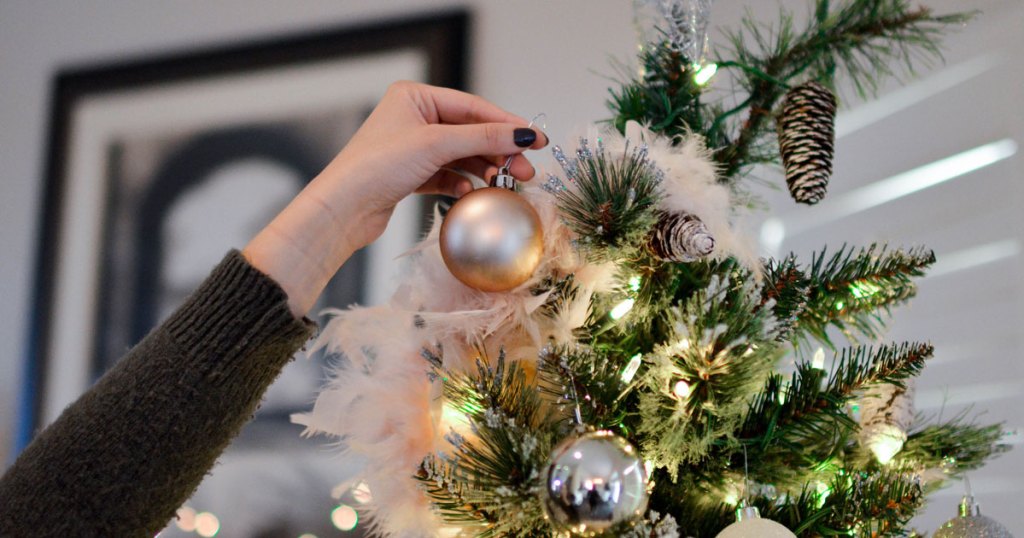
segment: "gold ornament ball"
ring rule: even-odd
[[[539,264],[543,253],[543,231],[539,217],[531,205],[513,190],[497,187],[487,187],[472,191],[461,198],[452,206],[444,220],[440,232],[440,250],[445,263],[452,274],[465,285],[487,292],[507,291],[518,286],[530,278]]]

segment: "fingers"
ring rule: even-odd
[[[432,152],[441,164],[481,155],[510,155],[519,154],[528,149],[539,149],[547,145],[547,137],[538,130],[520,127],[507,123],[479,123],[466,125],[431,125],[424,128],[422,142],[426,151]]]
[[[507,157],[492,158],[472,157],[457,162],[458,167],[475,176],[485,180],[489,180],[507,160]],[[532,178],[536,172],[531,163],[523,155],[517,155],[513,159],[509,167],[511,173],[516,179],[526,181]]]
[[[429,180],[418,188],[416,192],[420,194],[440,194],[458,198],[472,191],[473,187],[471,179],[454,170],[445,168],[440,170]]]
[[[424,93],[432,102],[441,122],[453,124],[488,123],[509,123],[521,126],[529,125],[526,120],[501,108],[478,96],[452,89],[423,85],[417,85],[416,90]]]

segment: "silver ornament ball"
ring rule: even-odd
[[[523,197],[508,189],[497,187],[488,187],[472,191],[458,200],[449,211],[442,224],[439,241],[443,260],[453,275],[464,284],[483,291],[494,292],[511,290],[529,279],[539,264],[543,253],[543,234],[541,222],[535,210]]]
[[[568,439],[555,448],[546,476],[543,504],[550,521],[559,530],[585,536],[601,532],[617,524],[641,515],[646,507],[648,498],[646,473],[637,451],[629,442],[609,431],[597,431]]]
[[[1013,538],[1013,536],[1005,527],[995,520],[980,513],[980,509],[971,495],[966,495],[959,507],[959,515],[943,524],[934,534],[934,538]]]

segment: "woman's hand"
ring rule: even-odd
[[[306,314],[333,275],[353,253],[381,236],[397,203],[413,192],[460,196],[472,190],[471,182],[455,170],[462,170],[481,177],[490,177],[509,155],[516,155],[510,168],[514,176],[525,181],[535,175],[532,165],[520,154],[527,149],[539,149],[547,144],[547,136],[527,126],[527,122],[479,97],[454,90],[407,82],[393,83],[368,119],[334,160],[263,230],[242,251],[251,264],[276,280],[288,294],[291,308],[298,317]]]

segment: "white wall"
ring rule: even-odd
[[[243,41],[457,5],[471,6],[475,14],[470,85],[478,93],[524,116],[546,111],[551,138],[564,141],[574,128],[588,121],[603,118],[610,56],[629,59],[635,42],[628,0],[519,0],[515,2],[424,0],[311,0],[300,2],[265,0],[179,0],[175,2],[139,2],[135,0],[54,1],[4,0],[0,5],[0,298],[0,370],[0,458],[8,448],[25,344],[41,192],[50,78],[60,66],[115,60]],[[957,86],[937,105],[934,100],[906,111],[899,121],[878,124],[872,134],[851,135],[841,146],[835,193],[906,169],[964,145],[965,131],[982,138],[999,135],[1023,140],[1020,101],[1024,65],[1012,56],[1020,50],[1021,5],[1013,0],[982,0],[970,4],[987,12],[977,23],[949,40],[948,56],[954,64],[991,50],[1004,55],[999,67],[974,86]],[[1009,262],[988,266],[987,272],[944,277],[924,285],[921,292],[946,296],[920,302],[925,309],[900,319],[912,328],[902,332],[956,343],[957,313],[989,328],[1007,345],[997,347],[976,371],[967,400],[983,394],[985,386],[1001,383],[1012,395],[979,403],[979,408],[993,408],[992,419],[1014,420],[1010,410],[1021,406],[1020,340],[1012,336],[1021,320],[1019,256]],[[987,172],[992,179],[933,194],[919,204],[898,206],[904,226],[881,219],[898,217],[870,214],[870,232],[854,220],[804,237],[788,239],[784,247],[800,250],[826,241],[831,244],[869,240],[897,228],[896,240],[940,242],[958,229],[966,238],[958,244],[948,243],[949,251],[960,249],[973,237],[1001,228],[1011,237],[1021,238],[1019,157]],[[988,507],[1015,532],[1024,534],[1024,515],[1013,507],[1024,490],[1021,454],[1005,457],[977,475]],[[958,382],[958,374],[970,366],[950,358],[939,375],[924,379],[930,395]],[[742,10],[740,1],[721,1],[716,7],[714,25],[734,24]],[[958,225],[946,235],[928,233],[936,206]],[[932,528],[952,511],[953,496],[945,495],[922,527]],[[973,279],[1002,283],[988,294],[972,291]],[[926,3],[947,10],[965,7],[959,0],[934,0]],[[969,311],[957,302],[964,294],[982,297]],[[774,13],[772,3],[750,0],[760,13]],[[803,0],[788,0],[784,3],[802,12]],[[969,202],[981,189],[988,194],[982,201]],[[927,325],[934,321],[943,332],[935,335]],[[940,320],[927,316],[936,312],[952,313]],[[984,301],[1000,303],[996,313]],[[935,121],[948,116],[958,122]]]

